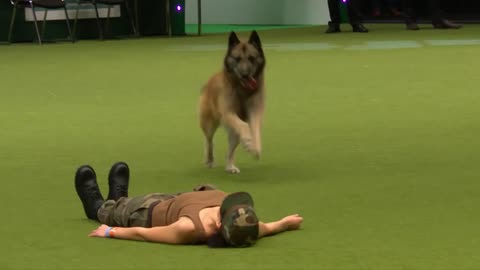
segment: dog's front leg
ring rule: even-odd
[[[250,127],[253,140],[252,143],[252,149],[251,151],[255,158],[259,159],[262,151],[261,132],[264,110],[264,98],[263,93],[259,93],[259,94],[255,96],[249,101],[248,108],[250,108],[248,112],[248,122]]]
[[[240,139],[240,140],[243,145],[247,150],[247,151],[252,152],[252,134],[249,125],[245,122],[240,119],[236,114],[229,112],[230,113],[225,113],[223,119],[224,125],[225,125],[239,135]]]
[[[261,132],[262,114],[259,110],[258,112],[254,112],[250,114],[249,119],[249,125],[251,130],[252,138],[252,147],[251,151],[255,158],[260,158],[261,153],[262,149],[261,138]]]

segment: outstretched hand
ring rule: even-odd
[[[291,215],[284,217],[281,221],[284,225],[287,231],[288,230],[295,230],[299,229],[301,224],[303,221],[303,217],[302,217],[298,214],[295,214]]]
[[[91,237],[96,237],[105,238],[105,233],[108,226],[104,224],[103,224],[96,229],[91,232],[88,236]]]

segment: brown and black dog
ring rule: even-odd
[[[234,165],[234,153],[237,146],[240,142],[254,157],[259,158],[261,153],[261,128],[264,110],[264,101],[265,97],[264,82],[265,57],[259,35],[256,31],[252,31],[248,41],[240,41],[235,32],[231,32],[228,41],[228,50],[225,57],[223,70],[212,76],[202,90],[199,103],[199,110],[200,124],[206,139],[206,165],[211,168],[214,162],[213,149],[213,140],[214,134],[220,124],[226,128],[228,133],[228,149],[226,171],[232,173],[237,173],[241,171]]]

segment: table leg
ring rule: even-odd
[[[135,23],[137,32],[137,36],[140,36],[140,32],[139,19],[138,0],[134,0]]]
[[[172,35],[171,21],[170,6],[170,0],[166,0],[166,17],[167,21],[166,23],[168,34],[169,37],[173,36]]]
[[[202,23],[201,6],[201,0],[198,0],[197,5],[197,9],[198,13],[197,17],[198,21],[198,35],[201,35],[202,27]]]

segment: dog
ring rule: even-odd
[[[219,125],[225,126],[228,134],[228,150],[225,171],[235,174],[241,171],[234,163],[234,152],[240,142],[256,159],[260,158],[261,152],[261,129],[264,112],[265,91],[264,86],[264,73],[266,62],[260,38],[256,31],[252,31],[248,41],[240,41],[235,32],[231,32],[228,39],[228,48],[224,60],[223,70],[213,75],[203,87],[199,100],[199,110],[200,126],[205,136],[205,165],[210,168],[214,166],[213,143],[213,137]]]

